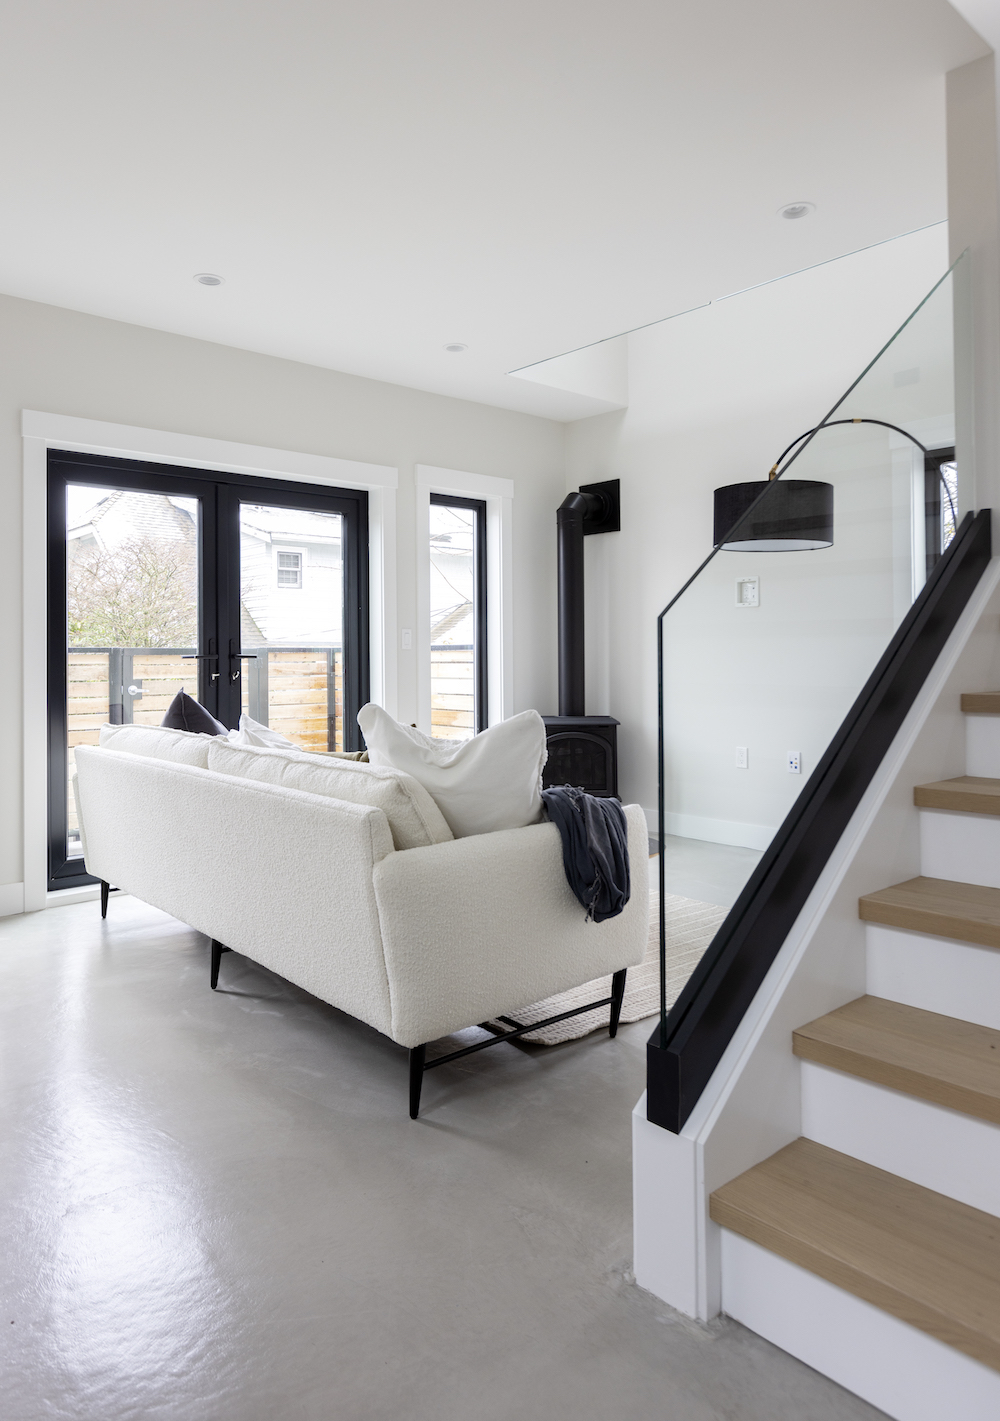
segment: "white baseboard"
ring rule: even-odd
[[[776,830],[772,827],[737,821],[729,821],[708,817],[669,812],[665,815],[665,829],[668,834],[708,842],[762,850],[767,848]],[[650,837],[655,839],[658,834],[658,814],[655,808],[644,807]]]
[[[723,1229],[722,1236],[723,1310],[730,1316],[899,1421],[995,1421],[1000,1414],[1000,1374],[904,1322],[748,1240]]]
[[[23,913],[24,909],[24,883],[13,883],[0,886],[0,917],[8,916]]]

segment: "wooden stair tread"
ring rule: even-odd
[[[1000,1124],[1000,1031],[877,997],[864,996],[793,1032],[793,1050],[797,1056],[843,1071],[969,1115]]]
[[[859,899],[859,915],[864,920],[912,931],[921,932],[1000,949],[1000,889],[940,879],[918,877],[864,896]]]
[[[983,692],[979,693],[962,693],[961,698],[961,711],[967,714],[989,714],[1000,715],[1000,692]]]
[[[711,1194],[710,1213],[714,1221],[801,1266],[993,1368],[1000,1370],[1000,1219],[806,1139],[800,1139]]]
[[[1000,815],[1000,780],[992,778],[964,776],[919,786],[914,788],[914,803],[917,807],[942,809],[988,815]]]

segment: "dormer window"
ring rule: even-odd
[[[284,551],[277,551],[277,587],[285,589],[301,589],[303,585],[303,556],[302,552]]]

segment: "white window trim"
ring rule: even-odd
[[[415,486],[416,566],[417,583],[415,649],[417,660],[417,725],[427,734],[431,729],[430,566],[430,496],[432,492],[485,500],[487,507],[487,726],[498,723],[513,714],[512,511],[514,480],[417,464]]]
[[[305,547],[288,544],[272,544],[272,564],[274,576],[274,586],[277,591],[284,592],[303,592],[306,587],[307,556]],[[300,574],[300,580],[297,586],[281,586],[278,576],[279,566],[278,558],[281,553],[290,553],[297,554],[300,558],[298,570]]]
[[[271,448],[170,431],[148,429],[28,409],[22,410],[23,468],[23,712],[24,868],[23,907],[26,912],[97,895],[96,887],[47,892],[48,778],[46,693],[47,513],[47,450],[52,448],[368,491],[369,501],[370,694],[393,715],[397,710],[396,511],[398,468],[333,457]]]

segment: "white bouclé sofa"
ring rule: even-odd
[[[181,920],[213,939],[213,986],[222,946],[241,953],[411,1049],[411,1115],[417,1111],[427,1043],[611,973],[617,974],[611,1014],[616,1027],[626,969],[642,961],[648,934],[647,829],[641,808],[628,806],[632,898],[621,915],[600,925],[589,921],[565,880],[559,832],[548,822],[456,839],[427,791],[407,775],[299,752],[240,749],[220,738],[132,726],[104,728],[101,747],[78,747],[76,794],[88,872]]]

